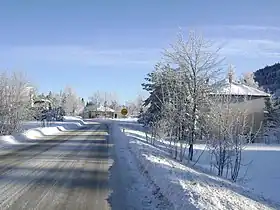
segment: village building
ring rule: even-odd
[[[271,95],[267,93],[254,87],[249,86],[241,83],[233,81],[230,77],[229,79],[222,81],[213,95],[213,97],[220,97],[218,96],[230,98],[230,104],[229,102],[230,107],[233,111],[236,110],[243,112],[246,116],[246,122],[250,131],[249,130],[246,132],[250,132],[253,134],[259,134],[263,132],[263,124],[265,117],[265,99]],[[260,141],[262,140],[257,140]]]
[[[115,110],[114,110],[109,107],[102,106],[102,105],[98,107],[94,105],[88,104],[84,109],[83,114],[83,118],[98,118],[102,117],[109,118],[114,118],[115,116]]]

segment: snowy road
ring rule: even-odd
[[[67,131],[58,136],[48,137],[48,141],[39,140],[41,143],[28,149],[20,151],[16,153],[4,156],[0,158],[0,209],[42,209],[46,210],[51,209],[76,209],[92,209],[103,210],[110,209],[107,200],[109,189],[108,183],[109,155],[108,128],[103,124],[94,124],[90,128],[78,131]]]

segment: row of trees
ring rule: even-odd
[[[50,91],[46,96],[43,94],[41,94],[34,98],[41,99],[46,99],[50,100],[52,104],[52,108],[56,108],[60,107],[65,111],[66,115],[70,115],[72,116],[81,114],[85,105],[84,99],[78,96],[74,89],[70,87],[65,87],[63,91],[62,89],[59,93],[54,93]]]
[[[246,142],[252,138],[252,125],[248,117],[247,110],[243,108],[238,108],[232,104],[236,100],[241,100],[246,101],[247,97],[241,98],[236,98],[229,95],[225,96],[221,96],[217,92],[224,82],[225,73],[223,63],[223,59],[219,54],[220,48],[215,48],[214,44],[193,32],[189,32],[186,42],[181,32],[178,36],[177,40],[174,45],[171,45],[171,49],[165,50],[163,54],[163,60],[156,65],[154,71],[147,75],[146,83],[142,84],[144,90],[150,93],[149,97],[144,101],[144,105],[148,109],[140,115],[139,121],[151,129],[151,143],[154,143],[154,139],[158,137],[170,139],[170,151],[174,158],[183,161],[186,154],[189,163],[194,161],[194,144],[202,140],[207,143],[207,146],[210,150],[212,160],[211,164],[216,170],[218,175],[223,176],[230,176],[232,180],[236,180],[238,176],[241,163],[241,153]],[[251,75],[249,74],[244,76],[240,82],[255,85],[251,80]],[[228,73],[229,80],[233,80],[233,70],[230,66]]]
[[[128,110],[129,115],[138,115],[141,109],[143,102],[143,96],[139,94],[134,100],[128,101],[124,104],[121,104],[119,101],[117,94],[114,93],[97,91],[93,93],[91,97],[89,97],[89,102],[88,100],[87,105],[90,105],[96,107],[105,106],[110,108],[116,111],[120,111],[123,107],[126,107]]]
[[[66,87],[62,90],[58,92],[49,92],[48,94],[38,93],[37,89],[27,79],[25,75],[19,72],[9,73],[3,71],[0,75],[0,135],[8,135],[19,131],[21,127],[21,123],[26,120],[34,120],[34,117],[38,116],[42,116],[47,113],[50,107],[53,110],[63,110],[64,115],[78,115],[82,114],[86,103],[84,99],[80,97],[72,87]],[[123,106],[119,102],[116,94],[97,91],[88,99],[97,106],[106,105],[115,110],[119,109]],[[124,105],[128,108],[129,113],[138,113],[140,109],[143,97],[139,96],[135,100]],[[41,100],[41,99],[51,101],[51,106],[46,105],[43,109],[44,110],[35,108],[34,102]],[[44,113],[40,112],[44,111]]]
[[[50,92],[46,95],[42,94],[39,94],[35,87],[32,85],[22,73],[16,72],[12,73],[2,72],[0,75],[0,119],[0,129],[1,135],[8,135],[19,131],[21,127],[21,123],[26,120],[33,120],[37,115],[41,115],[43,114],[38,112],[47,111],[45,110],[35,108],[34,102],[35,102],[41,99],[47,100],[51,102],[51,107],[46,106],[44,109],[55,109],[60,108],[64,111],[66,115],[77,115],[81,113],[84,107],[84,103],[82,99],[76,94],[73,88],[67,87],[62,91],[58,93],[54,93]]]

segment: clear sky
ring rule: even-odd
[[[67,85],[73,86],[80,96],[87,98],[93,92],[97,90],[113,92],[117,93],[121,102],[132,99],[141,91],[141,84],[145,75],[153,69],[153,65],[159,60],[161,50],[173,42],[179,27],[186,31],[190,29],[195,29],[203,33],[205,37],[223,44],[222,54],[226,57],[226,62],[235,66],[238,73],[255,70],[274,63],[280,61],[280,0],[237,0],[233,1],[215,0],[137,0],[104,0],[100,1],[88,0],[47,0],[43,1],[33,0],[0,0],[0,69],[11,71],[24,71],[28,76],[38,87],[42,92],[58,91]]]

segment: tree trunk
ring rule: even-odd
[[[188,160],[191,161],[193,161],[193,143],[190,143],[189,148]]]

